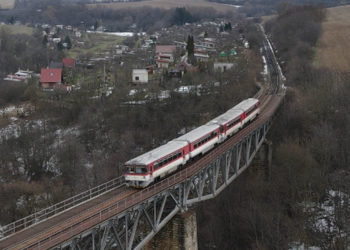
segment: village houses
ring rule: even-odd
[[[174,45],[157,45],[156,48],[156,53],[155,60],[158,67],[159,68],[167,68],[169,67],[169,63],[173,63],[174,61],[174,55],[176,48],[176,46]]]

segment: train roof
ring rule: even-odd
[[[220,126],[216,124],[205,124],[207,125],[203,125],[185,134],[173,140],[174,141],[187,141],[191,143],[211,132],[214,130],[218,129]]]
[[[254,105],[259,102],[259,100],[254,98],[249,98],[241,102],[229,110],[230,111],[234,110],[238,110],[240,109],[245,111],[247,110]]]
[[[243,112],[243,110],[233,109],[235,110],[230,110],[223,114],[215,118],[207,123],[208,125],[212,124],[216,124],[223,125],[232,120],[240,116]]]
[[[188,145],[188,143],[183,141],[170,141],[170,142],[143,154],[132,159],[126,162],[125,165],[147,165],[168,155]]]

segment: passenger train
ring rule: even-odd
[[[205,124],[177,138],[170,141],[166,144],[154,149],[126,162],[125,165],[126,171],[124,176],[126,181],[127,186],[138,188],[144,188],[157,181],[165,177],[187,163],[190,160],[209,151],[217,145],[221,143],[244,127],[244,125],[250,122],[260,114],[259,99],[250,98],[241,102],[223,114],[217,117]]]

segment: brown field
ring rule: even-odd
[[[34,31],[34,28],[29,27],[24,25],[0,25],[0,30],[3,29],[4,29],[10,33],[13,34],[23,34],[32,35]]]
[[[336,71],[341,72],[350,71],[350,51],[349,47],[350,39],[350,5],[332,8],[328,9],[327,14],[327,18],[323,25],[323,33],[317,47],[317,54],[315,62],[316,66],[328,68]]]
[[[160,8],[169,9],[179,7],[195,8],[202,7],[211,7],[218,11],[223,12],[234,10],[236,9],[236,7],[212,2],[208,2],[204,0],[145,0],[147,1],[133,2],[120,2],[108,3],[90,4],[89,7],[98,6],[104,6],[108,8],[119,9],[128,8],[147,7],[145,6],[152,7],[156,7]]]
[[[14,5],[15,1],[16,0],[0,0],[0,8],[5,9],[12,9]]]

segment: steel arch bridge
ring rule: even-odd
[[[161,185],[167,184],[167,188],[153,196],[129,208],[123,212],[111,217],[107,220],[74,237],[57,247],[57,249],[67,248],[74,249],[140,249],[176,215],[180,211],[185,211],[192,205],[198,202],[216,197],[223,190],[238,176],[248,167],[265,139],[266,134],[270,125],[269,119],[262,124],[245,135],[234,143],[227,143],[223,149],[218,150],[217,154],[205,156],[204,166],[198,171],[192,174],[190,170],[186,173],[181,172],[172,176],[166,180]],[[173,184],[180,175],[184,175],[187,177],[180,182]],[[153,190],[152,186],[149,191]]]

